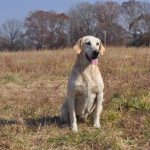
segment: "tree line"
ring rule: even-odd
[[[0,50],[10,50],[39,49],[54,49],[72,46],[79,38],[85,35],[93,35],[100,38],[105,44],[110,45],[143,46],[150,46],[150,3],[133,0],[128,0],[130,1],[125,1],[120,4],[114,1],[98,2],[93,4],[85,2],[76,4],[74,7],[70,8],[68,12],[64,13],[58,13],[54,11],[45,11],[39,10],[29,13],[25,18],[24,22],[14,19],[10,19],[3,23],[0,27]]]

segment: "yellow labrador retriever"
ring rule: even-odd
[[[103,80],[100,73],[98,66],[98,56],[103,54],[105,50],[100,39],[97,38],[92,36],[86,36],[84,37],[79,39],[74,47],[77,53],[77,58],[70,77],[68,83],[67,96],[65,101],[61,109],[61,119],[63,123],[70,123],[71,129],[74,132],[78,132],[77,121],[78,117],[83,119],[85,118],[92,113],[94,121],[93,124],[94,127],[99,128],[100,126],[100,120],[99,122],[101,111],[102,113],[103,92],[104,87]]]

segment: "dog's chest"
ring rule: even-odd
[[[77,79],[75,83],[75,90],[77,94],[83,94],[85,95],[97,93],[101,90],[102,87],[103,89],[103,81],[100,74],[95,74],[83,73],[85,74],[81,74],[78,78],[77,76]]]
[[[95,106],[95,99],[99,89],[97,85],[93,83],[90,84],[90,81],[89,84],[84,84],[76,86],[76,93],[75,97],[76,101],[75,104],[76,102],[76,111],[77,115],[81,117],[82,118],[86,118],[92,111]]]
[[[95,106],[96,98],[97,94],[103,89],[103,82],[100,73],[97,71],[90,71],[91,67],[88,71],[88,69],[83,72],[85,73],[80,73],[80,75],[76,77],[75,86],[74,85],[75,89],[76,111],[76,113],[84,118],[86,118],[93,110]]]
[[[78,95],[82,94],[80,95],[87,95],[92,93],[96,93],[95,94],[99,91],[99,86],[95,83],[91,81],[92,82],[84,83],[85,82],[81,83],[77,83],[75,87],[76,87],[75,90],[76,94]]]

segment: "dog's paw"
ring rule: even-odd
[[[71,131],[75,133],[79,132],[78,131],[78,127],[76,126],[75,126],[71,128]]]
[[[99,128],[101,127],[100,123],[96,122],[92,125],[94,126],[92,127]]]

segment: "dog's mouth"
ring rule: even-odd
[[[93,55],[92,58],[89,57],[87,53],[86,54],[86,59],[92,64],[97,65],[98,63],[98,55],[96,56]]]

